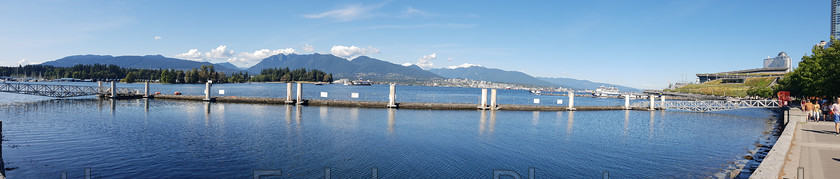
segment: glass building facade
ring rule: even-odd
[[[832,0],[831,3],[831,33],[830,35],[836,37],[834,38],[840,37],[840,26],[840,11],[840,7],[837,6],[840,5],[840,0]]]

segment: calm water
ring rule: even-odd
[[[30,178],[59,177],[63,170],[72,178],[82,178],[85,167],[91,167],[92,175],[108,178],[250,178],[256,170],[281,170],[285,178],[323,178],[328,167],[332,178],[368,178],[375,167],[380,178],[492,178],[494,170],[512,170],[527,178],[529,168],[534,168],[537,178],[596,178],[604,171],[617,178],[706,177],[720,172],[755,148],[754,144],[764,136],[771,122],[771,111],[758,109],[713,113],[693,113],[670,111],[579,111],[575,112],[471,111],[450,111],[354,108],[212,103],[154,100],[101,100],[97,99],[39,100],[29,96],[0,93],[0,101],[18,101],[0,103],[0,117],[3,121],[3,153],[9,178]]]

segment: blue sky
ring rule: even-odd
[[[828,40],[830,0],[805,0],[799,1],[766,0],[734,1],[717,0],[699,1],[676,0],[596,1],[275,1],[28,1],[0,1],[0,65],[6,66],[44,62],[71,55],[89,54],[110,55],[161,55],[200,61],[231,62],[240,66],[251,66],[267,55],[282,53],[327,53],[348,58],[364,55],[399,64],[412,63],[428,68],[443,68],[470,63],[492,68],[521,71],[534,76],[575,78],[617,84],[646,89],[666,87],[669,82],[693,79],[695,73],[719,72],[762,67],[763,59],[783,51],[791,55],[795,65],[819,40]]]

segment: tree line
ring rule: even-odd
[[[784,78],[779,81],[779,88],[775,91],[789,91],[792,96],[804,96],[833,97],[840,96],[840,67],[840,48],[836,47],[840,42],[833,37],[830,38],[831,43],[830,47],[813,46],[811,56],[804,56],[798,67],[793,72],[786,74]]]
[[[329,82],[333,81],[332,73],[328,74],[319,70],[312,70],[308,71],[304,68],[294,70],[290,70],[287,66],[286,68],[270,68],[261,70],[260,75],[254,76],[251,81],[259,82],[280,81],[310,81],[325,82]]]
[[[246,72],[238,72],[227,75],[223,72],[216,71],[212,65],[203,65],[199,68],[194,68],[190,70],[158,69],[147,69],[123,68],[116,65],[95,64],[91,65],[80,64],[70,67],[58,67],[46,65],[30,65],[14,67],[0,67],[0,76],[41,78],[47,80],[64,78],[85,79],[91,79],[99,81],[107,81],[118,80],[130,83],[140,81],[158,81],[162,83],[178,84],[179,83],[204,83],[211,79],[215,83],[240,83],[252,81],[254,82],[291,81],[307,81],[328,82],[332,82],[332,74],[328,74],[322,71],[316,70],[307,71],[303,68],[295,70],[289,70],[289,68],[284,68],[264,69],[260,74],[253,77]]]

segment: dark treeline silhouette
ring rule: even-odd
[[[194,68],[190,70],[156,69],[146,69],[124,68],[114,65],[97,64],[89,65],[80,64],[70,67],[57,67],[46,65],[30,65],[14,67],[0,67],[0,76],[41,78],[47,80],[64,78],[85,79],[90,79],[101,81],[120,80],[124,82],[151,81],[156,81],[173,84],[180,83],[204,83],[211,79],[215,83],[239,83],[251,81],[259,82],[276,81],[322,81],[327,82],[332,81],[332,75],[318,70],[307,71],[306,69],[300,69],[291,71],[287,68],[281,69],[269,69],[263,70],[261,74],[253,78],[246,72],[239,72],[227,75],[223,72],[216,71],[212,65],[203,65],[199,68]]]
[[[288,68],[275,68],[263,69],[260,74],[251,78],[251,81],[258,82],[281,81],[306,81],[325,82],[329,82],[333,81],[332,73],[328,74],[322,71],[316,70],[312,70],[308,71],[304,68],[299,69],[295,70],[291,70],[287,67]]]

